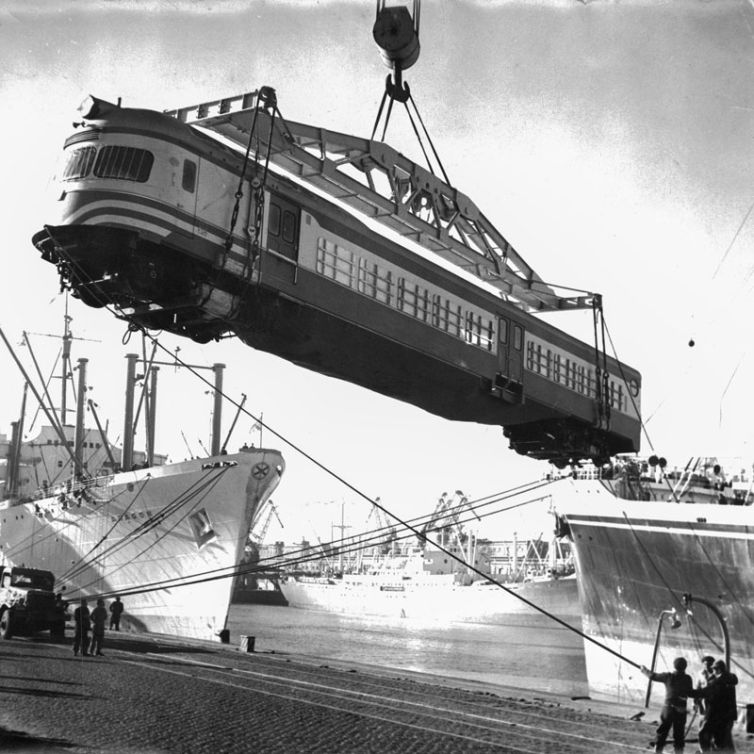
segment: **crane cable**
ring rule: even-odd
[[[222,391],[218,391],[222,397],[289,447],[367,502],[375,506],[398,523],[414,532],[421,540],[427,541],[426,537],[417,529],[404,521],[323,463],[316,459],[299,446],[282,435]],[[438,549],[449,557],[461,563],[475,573],[521,601],[558,624],[630,665],[638,669],[640,665],[539,606],[472,565],[468,564],[448,549],[438,545]],[[140,331],[178,362],[213,391],[216,387],[184,361],[170,351],[142,325],[130,321],[128,328],[132,331]],[[128,320],[127,315],[117,313],[117,306],[109,302],[106,297],[102,296],[104,306],[117,318]],[[58,253],[74,268],[79,268],[80,264],[63,248],[59,246]],[[97,287],[101,287],[100,282],[94,282]]]
[[[261,217],[260,209],[263,205],[263,188],[267,178],[271,149],[272,131],[276,114],[278,114],[277,101],[274,89],[267,87],[261,87],[257,93],[257,101],[252,122],[237,189],[235,193],[235,200],[229,228],[224,245],[227,254],[231,249],[233,242],[233,233],[240,209],[240,201],[243,197],[243,186],[248,168],[253,140],[257,134],[256,130],[257,120],[261,105],[271,110],[270,140],[261,181],[256,174],[258,167],[252,180],[252,184],[257,200],[262,193],[262,201],[257,201],[257,211],[255,217],[255,237],[253,243],[254,249],[258,249],[259,238],[261,226]],[[256,164],[260,158],[257,148],[254,159]]]
[[[222,474],[226,472],[229,467],[224,467],[217,476],[205,483],[204,489],[194,492],[185,500],[181,502],[180,507],[193,503],[191,507],[181,515],[179,519],[167,528],[153,541],[140,551],[133,555],[130,559],[111,569],[101,576],[79,587],[79,591],[84,591],[93,585],[102,578],[110,578],[132,562],[137,560],[159,544],[166,537],[174,532],[176,528],[188,518],[213,490]],[[143,531],[130,541],[136,541],[163,522],[159,520],[151,523],[148,530]],[[120,542],[119,550],[126,546],[129,542]],[[104,554],[96,558],[91,562],[95,563],[102,558]]]
[[[138,593],[144,593],[174,586],[183,586],[256,573],[265,573],[271,568],[277,570],[284,567],[288,568],[315,560],[321,560],[327,547],[339,547],[343,554],[352,555],[369,546],[373,547],[384,542],[384,532],[395,531],[395,527],[389,526],[363,533],[371,535],[367,540],[360,539],[347,548],[341,544],[353,540],[355,536],[363,537],[363,534],[343,538],[324,543],[320,542],[320,549],[312,553],[312,548],[308,547],[289,553],[281,560],[275,556],[263,559],[273,561],[260,568],[259,562],[253,564],[245,563],[222,567],[179,577],[142,584],[138,590],[121,591],[108,593],[107,597],[117,593],[123,596]],[[543,500],[547,495],[542,495],[484,515],[495,515]],[[414,535],[408,532],[395,537],[396,540],[404,540]],[[411,520],[421,523],[426,516],[420,516]],[[474,519],[470,517],[460,523],[465,523]],[[512,492],[514,496],[522,492]],[[431,520],[431,513],[427,518]]]
[[[158,512],[139,524],[136,528],[110,545],[87,561],[83,557],[78,564],[66,571],[65,578],[69,581],[79,575],[85,568],[90,567],[104,558],[114,555],[130,543],[139,539],[164,522],[167,518],[180,511],[187,503],[192,501],[197,495],[203,492],[209,481],[200,478],[161,508]],[[144,490],[145,484],[124,511],[119,520],[123,517]],[[98,544],[87,553],[87,558],[92,552],[107,537],[103,537]],[[178,523],[183,520],[184,516]]]

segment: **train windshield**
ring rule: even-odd
[[[94,177],[127,180],[138,182],[146,182],[149,178],[154,161],[154,157],[152,153],[146,150],[131,147],[119,146],[103,146],[98,151],[96,146],[91,145],[77,147],[68,152],[62,175],[63,181],[81,180],[93,173]]]
[[[62,180],[78,180],[87,176],[91,170],[96,152],[96,147],[92,146],[84,146],[72,150],[68,153],[67,158],[62,175]]]

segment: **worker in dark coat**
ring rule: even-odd
[[[83,656],[88,656],[89,651],[90,612],[87,604],[87,600],[82,598],[79,605],[74,612],[74,622],[75,626],[73,652],[75,656],[81,651]]]
[[[116,596],[115,601],[111,603],[109,608],[111,616],[110,619],[110,630],[114,630],[119,631],[121,617],[124,607],[120,597]]]
[[[653,681],[665,684],[665,698],[661,714],[661,722],[656,731],[655,752],[662,752],[669,733],[672,727],[674,743],[674,752],[678,754],[684,750],[685,742],[685,730],[687,714],[687,699],[696,697],[696,693],[693,687],[693,679],[686,673],[687,661],[682,657],[678,657],[673,661],[674,672],[659,673],[651,671],[643,665],[640,671]]]
[[[735,751],[732,735],[732,729],[738,714],[736,695],[737,676],[728,671],[725,661],[719,660],[713,664],[714,674],[705,688],[701,690],[701,694],[705,701],[705,713],[704,720],[699,732],[699,744],[702,752],[712,751],[729,753]]]
[[[90,651],[91,655],[103,656],[102,650],[104,641],[105,630],[105,626],[107,619],[107,612],[104,599],[100,598],[97,601],[97,605],[91,613],[91,620],[93,627],[91,645]]]

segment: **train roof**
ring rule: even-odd
[[[180,140],[190,140],[195,138],[196,131],[185,124],[173,118],[167,117],[158,111],[141,108],[129,108],[89,95],[78,108],[82,120],[73,124],[76,126],[97,129],[111,128],[112,127],[139,130],[148,130],[158,135]]]

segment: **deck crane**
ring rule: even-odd
[[[391,525],[382,509],[378,506],[380,503],[380,497],[376,497],[375,500],[377,504],[373,504],[367,517],[366,528],[368,530],[370,521],[374,520],[377,528],[375,533],[379,535],[377,545],[381,554],[388,554],[395,544],[396,530],[395,526]]]
[[[273,516],[276,518],[281,528],[285,528],[277,512],[277,507],[271,499],[268,499],[263,506],[255,518],[249,533],[249,540],[257,545],[263,544],[266,535]]]
[[[481,519],[469,502],[468,498],[461,490],[457,490],[452,494],[442,493],[431,516],[422,530],[422,535],[427,541],[431,541],[429,536],[432,531],[438,532],[438,543],[444,547],[448,544],[446,539],[449,532],[455,546],[467,563],[474,564],[476,555],[476,538],[469,528],[462,523],[461,518],[472,514],[479,522]]]

